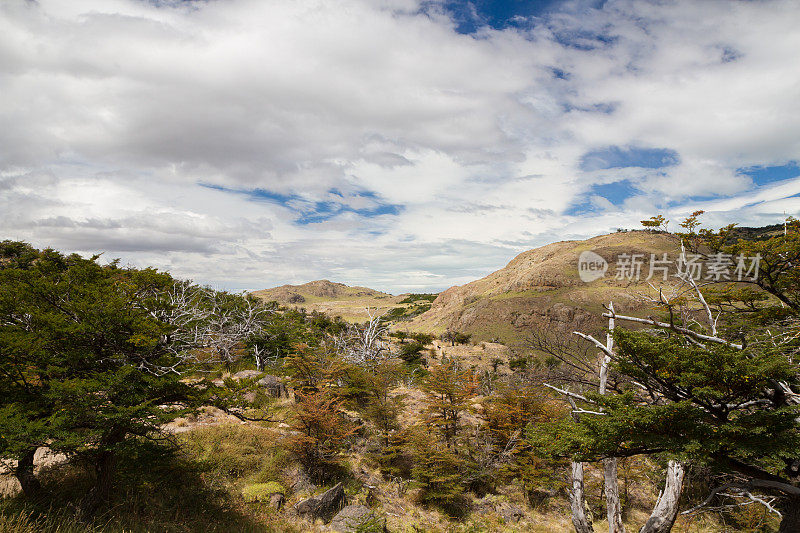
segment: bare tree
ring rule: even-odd
[[[533,347],[561,360],[571,371],[571,377],[561,375],[561,379],[586,386],[595,387],[600,395],[605,395],[609,391],[622,392],[625,381],[609,374],[609,365],[615,356],[613,338],[616,319],[621,318],[614,312],[613,301],[604,315],[609,321],[605,344],[591,335],[575,331],[574,335],[586,341],[582,346],[564,335],[553,337],[536,332],[531,338]],[[678,505],[684,474],[683,464],[670,460],[666,474],[666,485],[645,525],[640,529],[640,533],[664,533],[670,531],[678,514]],[[604,487],[609,532],[624,533],[618,481],[617,457],[605,457],[603,461]],[[573,462],[571,469],[571,480],[570,495],[574,526],[579,533],[593,530],[591,523],[585,516],[583,497],[583,465]],[[577,418],[583,415],[600,416],[604,414],[601,409],[594,410],[577,406],[576,399],[585,404],[593,403],[584,396],[565,389],[545,384],[565,396],[572,406],[572,415]],[[591,347],[601,350],[596,364],[592,364]]]
[[[391,355],[390,344],[387,340],[388,329],[382,319],[383,315],[378,315],[369,308],[365,309],[370,320],[361,325],[355,324],[349,325],[346,330],[335,339],[336,349],[345,359],[351,363],[363,366],[370,367]]]
[[[171,372],[177,373],[189,366],[194,367],[201,363],[230,365],[239,359],[246,351],[246,340],[261,331],[272,310],[259,301],[249,296],[235,295],[200,286],[188,281],[176,281],[168,292],[160,296],[164,304],[151,309],[151,314],[171,327],[162,337],[162,342],[175,357],[170,366],[160,366],[151,362],[145,363],[149,372],[160,374]],[[258,365],[260,355],[256,348],[255,354]]]

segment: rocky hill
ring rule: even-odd
[[[524,252],[515,258],[505,267],[485,277],[462,286],[455,286],[441,293],[428,311],[415,318],[408,326],[414,330],[437,333],[449,328],[472,334],[475,340],[496,341],[511,345],[520,341],[532,327],[546,323],[587,330],[600,328],[604,321],[600,316],[604,305],[613,300],[617,310],[636,313],[647,308],[637,295],[650,290],[645,280],[649,273],[652,253],[660,260],[665,252],[674,264],[680,252],[680,243],[667,235],[642,231],[631,231],[604,235],[581,241],[562,241]],[[608,269],[602,278],[586,283],[579,276],[578,265],[581,252],[595,252],[608,263]],[[615,279],[621,265],[633,254],[641,254],[641,280]]]
[[[299,285],[286,285],[252,292],[253,295],[267,301],[276,301],[282,305],[296,307],[301,307],[311,311],[319,311],[353,321],[362,321],[368,318],[367,307],[374,312],[383,313],[397,306],[399,302],[403,300],[404,295],[396,296],[365,287],[356,286],[352,287],[341,283],[337,283],[326,280],[318,280]]]
[[[359,298],[386,298],[392,295],[364,287],[351,287],[341,283],[337,283],[326,280],[318,280],[299,285],[285,285],[253,292],[254,295],[260,298],[277,301],[283,304],[314,303],[325,300],[351,300]]]

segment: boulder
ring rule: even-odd
[[[8,497],[14,497],[18,495],[22,492],[22,488],[17,478],[10,474],[0,474],[0,499]]]
[[[254,378],[262,374],[262,372],[255,370],[244,370],[237,372],[230,377],[235,380],[250,379]]]
[[[385,531],[385,520],[382,520],[375,515],[369,507],[362,505],[350,505],[343,508],[332,520],[330,524],[330,530],[342,533],[353,533],[362,529],[367,525],[382,525]],[[375,530],[372,527],[370,531]]]
[[[278,511],[282,508],[285,502],[285,497],[283,493],[273,493],[270,497],[269,505],[273,510]]]
[[[346,497],[342,483],[339,483],[331,489],[320,495],[303,500],[296,504],[294,508],[297,514],[301,517],[312,521],[320,519],[327,523],[346,505]]]
[[[285,385],[278,376],[270,375],[266,375],[257,382],[258,386],[266,389],[267,393],[276,398],[284,397],[288,397],[288,393]]]
[[[290,488],[293,493],[308,492],[313,492],[317,487],[311,480],[305,471],[302,467],[296,466],[287,473],[290,480]]]

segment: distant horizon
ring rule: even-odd
[[[800,216],[800,69],[797,65],[800,11],[792,0],[745,1],[501,0],[212,0],[205,2],[138,0],[13,0],[0,3],[0,89],[0,235],[38,246],[120,259],[124,264],[155,267],[217,288],[238,291],[327,278],[390,292],[436,292],[483,277],[523,251],[557,241],[580,239],[635,226],[658,212],[675,221],[701,208],[707,228],[734,223],[755,227],[778,223],[787,215]]]
[[[345,280],[322,278],[295,281],[279,282],[273,285],[253,288],[232,287],[221,284],[204,283],[190,278],[181,278],[212,287],[216,290],[222,290],[237,293],[250,293],[279,288],[285,286],[302,286],[314,282],[325,281],[336,284],[341,284],[351,288],[356,287],[361,287],[395,296],[414,293],[418,294],[425,293],[434,293],[438,294],[456,286],[464,285],[487,276],[505,267],[511,261],[519,255],[528,251],[559,242],[588,240],[594,238],[619,233],[629,233],[638,232],[647,233],[651,232],[643,228],[618,228],[613,231],[588,236],[583,239],[563,239],[551,242],[522,251],[509,257],[496,267],[492,267],[484,273],[477,273],[476,277],[458,284],[448,285],[440,289],[432,288],[423,289],[388,290],[367,285],[357,280]],[[777,223],[760,226],[737,226],[737,228],[747,230],[773,228],[779,229],[784,223]],[[57,249],[57,251],[64,253],[72,253],[72,251]],[[130,265],[136,267],[150,267],[153,265]],[[102,252],[96,252],[89,255],[104,255]],[[119,258],[108,258],[113,261]],[[676,221],[669,221],[671,225]]]

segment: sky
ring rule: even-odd
[[[325,279],[398,293],[440,290],[485,276],[525,250],[560,240],[581,239],[623,228],[638,228],[640,220],[661,213],[674,222],[701,208],[708,226],[774,224],[800,212],[800,8],[795,0],[569,0],[68,0],[3,0],[0,13],[0,239],[11,239],[168,270],[177,276],[235,291]]]

